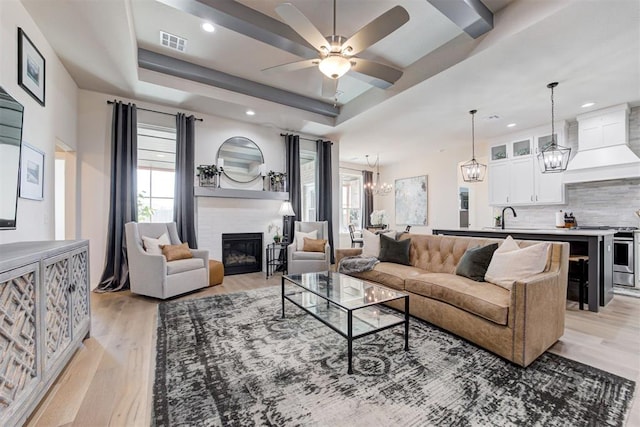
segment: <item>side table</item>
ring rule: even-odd
[[[287,272],[287,248],[290,242],[282,241],[284,242],[272,243],[268,243],[266,249],[266,277],[267,279],[277,271]]]

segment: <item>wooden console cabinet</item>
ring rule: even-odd
[[[89,253],[88,240],[70,241],[23,242],[0,245],[0,426],[21,426],[40,401],[85,338],[90,335]]]

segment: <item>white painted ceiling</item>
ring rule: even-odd
[[[640,105],[640,2],[633,0],[483,0],[494,13],[494,29],[475,41],[425,0],[337,0],[337,33],[347,37],[394,5],[401,4],[410,14],[410,22],[358,55],[404,69],[405,75],[392,87],[383,91],[348,75],[339,80],[341,114],[335,119],[137,67],[138,47],[320,100],[321,73],[314,68],[292,72],[266,73],[262,69],[302,58],[218,25],[212,35],[201,30],[201,19],[154,0],[21,0],[80,88],[161,104],[172,108],[196,111],[339,140],[341,160],[364,163],[364,155],[380,152],[381,164],[401,161],[408,155],[426,155],[434,151],[469,145],[470,133],[469,109],[479,109],[476,118],[476,141],[481,141],[514,131],[506,128],[506,123],[517,122],[515,130],[542,125],[551,121],[548,82],[560,81],[556,93],[557,119],[572,119],[586,110],[579,107],[586,101],[596,102],[595,109],[624,102]],[[300,9],[323,34],[332,33],[332,0],[288,0]],[[188,39],[186,54],[174,52],[159,45],[160,29]],[[243,4],[278,20],[274,9],[282,0],[239,0]],[[244,115],[247,108],[257,111],[254,117]],[[493,114],[500,118],[487,120]]]

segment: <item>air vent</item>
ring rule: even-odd
[[[163,46],[182,52],[186,51],[187,40],[183,38],[177,36],[160,30],[160,41]]]

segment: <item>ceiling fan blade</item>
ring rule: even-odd
[[[290,71],[295,71],[306,68],[317,66],[320,61],[319,59],[309,59],[305,60],[297,61],[289,63],[282,64],[264,69],[260,70],[267,73],[278,71],[276,72]]]
[[[336,94],[337,90],[338,83],[338,79],[332,79],[323,75],[322,88],[322,97],[327,98],[334,98]]]
[[[342,52],[347,55],[355,55],[387,36],[409,21],[409,14],[402,6],[396,6],[376,18],[362,28],[342,44]]]
[[[312,46],[319,51],[321,51],[323,46],[328,49],[329,44],[325,38],[315,26],[294,6],[290,3],[283,3],[275,8],[276,13],[282,18],[287,25],[288,25],[302,37]]]
[[[359,58],[351,58],[352,63],[356,63],[352,67],[349,73],[354,77],[380,88],[385,89],[391,86],[403,75],[402,71],[387,65],[372,61]]]

